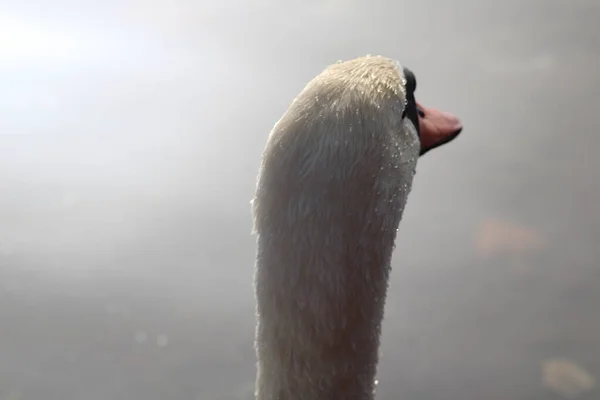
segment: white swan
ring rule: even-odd
[[[255,289],[257,308],[256,353],[258,358],[256,388],[256,400],[369,400],[373,398],[381,327],[392,253],[397,230],[412,183],[418,156],[456,137],[463,127],[454,115],[420,107],[415,100],[416,80],[412,72],[389,58],[368,56],[332,65],[308,83],[270,133],[263,156],[253,205],[254,227],[257,238]]]

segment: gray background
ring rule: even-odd
[[[395,57],[418,74],[418,98],[425,104],[457,113],[466,127],[459,140],[420,159],[415,185],[399,233],[384,328],[378,398],[443,400],[557,399],[561,396],[543,384],[544,365],[554,358],[566,359],[596,376],[600,375],[600,189],[599,124],[600,100],[600,3],[591,0],[417,1],[326,0],[322,1],[226,0],[214,3],[188,0],[26,1],[6,0],[0,3],[0,400],[182,399],[220,400],[249,398],[254,377],[252,273],[254,250],[249,206],[260,156],[268,132],[306,82],[330,63],[370,53]],[[587,386],[574,367],[567,367],[551,380],[575,380],[574,387]],[[596,399],[600,394],[594,387],[580,398]]]

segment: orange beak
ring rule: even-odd
[[[450,113],[424,107],[417,102],[421,148],[421,156],[430,150],[440,146],[451,141],[461,133],[463,126],[460,120],[454,115]]]

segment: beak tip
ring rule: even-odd
[[[454,130],[458,132],[462,131],[463,127],[463,125],[461,121],[458,117],[451,113],[447,112],[442,113],[446,120],[448,124],[448,125],[452,126]]]

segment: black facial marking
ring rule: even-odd
[[[406,85],[407,95],[412,94],[414,97],[414,93],[416,90],[416,84],[417,86],[416,78],[414,74],[411,70],[404,66],[403,70],[404,76],[406,80]]]
[[[418,134],[420,135],[418,115],[419,113],[416,103],[415,94],[417,83],[415,75],[409,68],[403,67],[403,71],[406,82],[406,98],[407,102],[406,107],[404,112],[404,116],[408,118],[412,122],[416,129]]]

